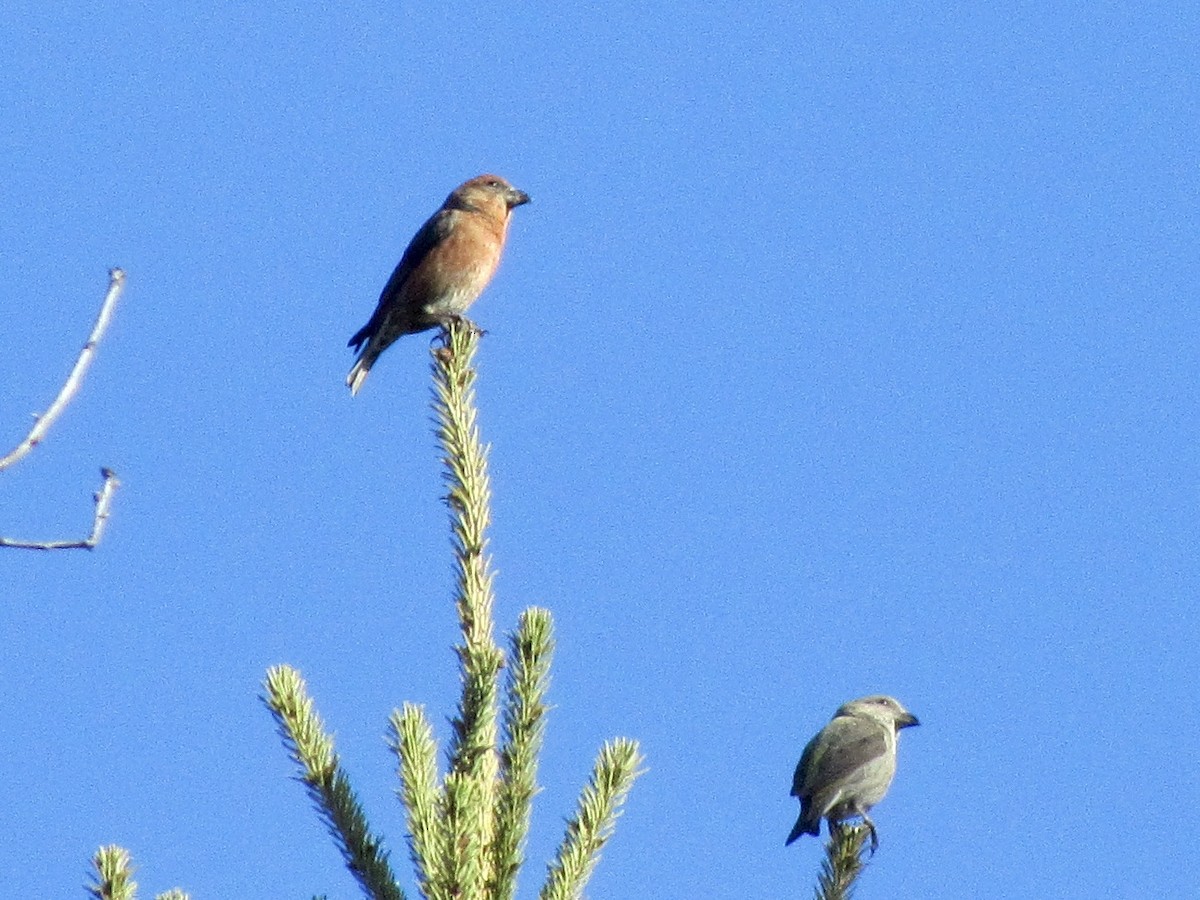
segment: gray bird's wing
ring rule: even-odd
[[[824,730],[809,741],[805,747],[795,769],[790,795],[794,797],[801,797],[805,795],[805,786],[807,779],[807,774],[813,766],[813,759],[818,753],[817,745],[824,732]]]
[[[888,752],[885,728],[877,723],[857,717],[837,717],[806,747],[795,773],[792,794],[796,796],[807,796],[824,787],[841,782],[858,769]]]

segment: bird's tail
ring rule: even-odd
[[[785,846],[789,845],[799,838],[802,834],[807,834],[819,836],[820,832],[820,817],[818,816],[810,820],[808,805],[804,804],[797,820],[785,842]]]
[[[347,375],[346,382],[353,397],[357,394],[366,378],[377,355],[369,355],[367,347],[359,356]]]

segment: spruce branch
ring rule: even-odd
[[[490,861],[481,854],[468,863],[465,855],[471,848],[491,846],[498,763],[496,750],[498,677],[504,658],[495,641],[493,615],[493,574],[488,556],[486,531],[490,521],[490,490],[486,449],[480,437],[475,400],[473,359],[480,333],[466,320],[452,322],[434,353],[433,368],[435,395],[433,404],[443,459],[451,518],[456,571],[456,605],[461,627],[461,643],[454,648],[459,661],[462,693],[448,754],[449,771],[444,783],[444,806],[450,831],[449,878],[466,899],[492,880]]]
[[[300,771],[299,778],[305,785],[318,813],[325,822],[349,869],[359,883],[365,895],[374,900],[405,900],[392,872],[380,838],[371,833],[364,813],[333,748],[333,741],[313,707],[300,673],[290,666],[282,665],[269,668],[264,685],[266,694],[262,699],[275,718],[280,736]]]
[[[95,883],[86,887],[89,893],[97,900],[136,900],[137,883],[132,880],[133,869],[130,853],[116,844],[99,847],[92,860]]]
[[[549,611],[534,607],[523,612],[516,631],[510,636],[509,665],[503,724],[504,739],[500,752],[501,767],[493,851],[495,865],[489,900],[511,900],[515,892],[517,875],[524,860],[524,845],[528,830],[533,798],[539,790],[536,782],[538,757],[543,744],[547,706],[545,700],[549,685],[549,669],[554,648],[553,625]]]
[[[455,605],[460,624],[460,642],[455,646],[462,691],[447,750],[447,772],[439,779],[436,740],[423,708],[410,703],[390,715],[389,745],[397,757],[401,786],[397,792],[407,812],[410,854],[417,872],[419,892],[427,900],[512,900],[524,852],[532,799],[537,792],[537,759],[543,743],[550,664],[554,646],[552,618],[546,609],[527,609],[509,640],[508,659],[495,642],[493,574],[487,552],[490,500],[486,447],[480,437],[475,404],[473,359],[479,332],[464,320],[452,322],[433,354],[434,411],[447,488],[456,572]],[[361,885],[367,863],[354,861],[353,834],[365,835],[368,862],[380,843],[370,836],[327,737],[295,670],[279,666],[268,671],[266,702],[318,808]],[[548,900],[579,897],[611,833],[641,762],[636,742],[620,739],[603,747],[541,895]],[[500,713],[500,672],[507,667],[502,724]],[[387,855],[379,853],[385,872]]]
[[[870,830],[866,825],[851,825],[840,823],[831,826],[829,839],[826,845],[826,853],[818,879],[818,885],[815,895],[816,900],[850,900],[857,879],[864,867],[862,855]]]
[[[465,900],[487,900],[485,890],[490,871],[490,862],[485,852],[484,831],[489,827],[492,811],[484,799],[485,790],[490,796],[492,786],[468,773],[451,772],[445,777],[443,820],[450,839],[446,844],[447,852],[444,858],[446,867],[448,896]]]
[[[575,816],[569,822],[555,861],[549,868],[547,879],[539,896],[541,900],[578,900],[599,859],[601,850],[612,834],[618,817],[635,778],[642,773],[639,767],[643,761],[636,741],[619,738],[605,744],[598,755],[590,782],[582,791]]]
[[[132,880],[133,868],[131,856],[128,851],[118,845],[107,845],[98,849],[92,860],[95,883],[87,886],[88,893],[97,900],[136,900],[137,892],[137,884]],[[189,895],[178,887],[156,895],[155,900],[189,900]]]
[[[442,900],[449,897],[445,863],[447,834],[442,824],[441,803],[436,762],[437,748],[432,729],[422,707],[407,702],[401,711],[393,711],[390,721],[390,746],[397,755],[401,788],[398,793],[407,812],[410,856],[417,873],[421,894],[428,900]]]

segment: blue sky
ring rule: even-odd
[[[145,897],[178,883],[198,897],[353,897],[356,889],[303,795],[256,694],[267,666],[286,661],[302,669],[368,811],[411,887],[385,725],[406,699],[426,704],[443,737],[456,698],[449,542],[429,413],[428,340],[410,337],[389,350],[353,402],[344,386],[349,336],[364,323],[408,238],[460,180],[494,170],[534,197],[515,213],[505,263],[473,315],[489,331],[479,355],[481,421],[492,451],[499,624],[507,630],[531,603],[553,610],[559,638],[547,742],[522,897],[533,897],[599,744],[617,734],[641,739],[648,763],[588,892],[594,898],[808,896],[821,855],[815,840],[782,846],[797,809],[787,790],[801,748],[843,700],[880,690],[898,696],[925,724],[904,734],[897,782],[875,816],[882,842],[858,896],[949,898],[1182,896],[1193,890],[1200,720],[1198,368],[1200,11],[1189,3],[838,4],[383,4],[32,4],[16,0],[0,14],[6,45],[1,64],[0,425],[13,445],[64,378],[117,264],[129,286],[82,394],[39,449],[0,479],[0,535],[68,538],[86,533],[101,464],[123,479],[105,543],[93,554],[5,552],[0,561],[7,890],[14,896],[79,896],[93,849],[114,841],[133,851]]]

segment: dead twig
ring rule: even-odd
[[[78,549],[94,549],[101,539],[110,510],[113,495],[120,483],[115,473],[110,469],[102,468],[101,472],[104,478],[103,486],[94,494],[95,510],[91,533],[86,539],[75,541],[55,541],[39,542],[18,540],[0,537],[0,547],[41,550]]]
[[[96,347],[107,328],[117,301],[124,288],[125,274],[120,268],[114,268],[109,271],[110,284],[95,324],[71,372],[59,393],[45,413],[35,417],[34,426],[22,442],[0,460],[0,472],[25,456],[42,440],[50,427],[77,393],[83,378],[93,359]]]
[[[26,456],[44,437],[48,430],[75,396],[94,357],[96,349],[110,322],[116,303],[124,288],[125,274],[119,267],[109,270],[110,283],[96,321],[65,383],[46,412],[36,417],[32,429],[17,446],[0,460],[0,472]],[[0,537],[0,547],[42,550],[73,549],[93,549],[99,542],[109,515],[113,496],[120,483],[115,473],[107,468],[102,468],[103,483],[99,491],[94,494],[95,510],[91,533],[84,540],[35,542]]]

